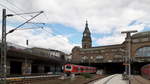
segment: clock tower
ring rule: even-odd
[[[82,42],[82,48],[91,48],[92,46],[91,34],[89,29],[88,26],[88,22],[86,21],[85,29],[83,33]]]

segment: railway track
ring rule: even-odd
[[[133,76],[132,79],[131,84],[150,84],[150,80],[145,79],[140,76]]]
[[[108,77],[105,75],[106,76],[102,75],[100,76],[99,76],[89,81],[84,82],[83,84],[92,84],[96,81],[105,77]]]
[[[32,76],[18,77],[12,77],[6,78],[7,84],[31,84],[31,83],[45,80],[55,79],[60,77],[60,75],[42,75],[38,76]],[[3,78],[0,78],[0,81],[3,81]]]
[[[143,84],[143,82],[134,76],[133,77],[131,84],[134,80],[135,81],[139,83],[137,84]]]

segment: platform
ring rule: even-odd
[[[124,80],[122,80],[122,74],[116,74],[109,76],[102,79],[96,81],[92,83],[89,84],[128,84],[128,81]]]

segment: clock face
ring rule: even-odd
[[[87,34],[84,34],[84,36],[87,36]]]

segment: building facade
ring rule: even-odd
[[[80,46],[75,46],[72,50],[72,61],[70,62],[77,64],[89,64],[87,65],[94,64],[119,64],[121,67],[128,58],[129,49],[129,45],[130,43],[131,60],[134,63],[144,63],[142,64],[150,63],[150,31],[143,32],[139,32],[131,36],[127,35],[124,42],[122,44],[118,44],[105,46],[100,46],[92,47],[91,35],[90,31],[88,27],[88,23],[86,21],[85,29],[83,33],[82,42],[82,48],[78,47]],[[139,66],[138,65],[138,70],[141,66],[143,65]],[[131,42],[129,42],[129,39],[131,39]]]

